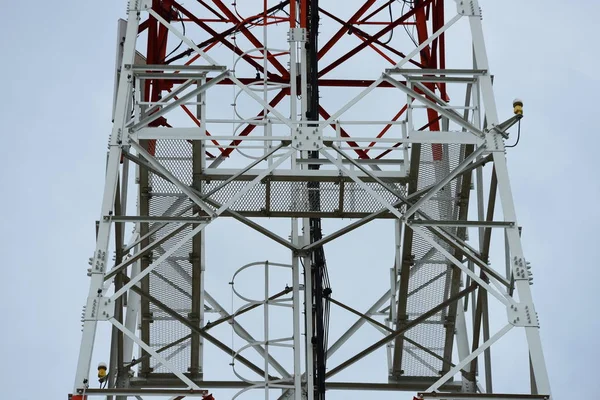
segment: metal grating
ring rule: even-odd
[[[368,214],[379,210],[384,206],[373,200],[372,196],[355,182],[320,182],[318,189],[309,186],[309,181],[281,181],[264,181],[251,188],[247,193],[231,204],[231,209],[238,212],[264,212],[265,214],[273,212],[302,213],[314,212],[310,206],[310,198],[317,189],[319,191],[320,205],[320,212],[324,214],[331,214],[340,212]],[[251,182],[245,181],[233,181],[209,197],[220,204],[225,204]],[[388,202],[394,203],[398,201],[398,197],[381,187],[378,183],[366,182],[366,185],[376,192]],[[223,181],[212,180],[203,186],[203,193],[206,193],[220,185]],[[406,195],[404,186],[397,184],[390,184],[392,188],[402,195]],[[342,207],[340,211],[340,197]]]
[[[152,272],[149,277],[150,294],[167,306],[187,318],[191,310],[191,298],[192,288],[191,283],[192,265],[189,260],[189,255],[193,249],[189,240]],[[176,215],[192,217],[191,208],[182,214],[192,203],[175,185],[154,174],[149,173],[149,214],[153,216]],[[155,158],[178,179],[186,185],[190,185],[192,181],[192,144],[182,140],[164,140],[156,142]],[[152,317],[149,334],[151,347],[156,350],[189,334],[190,330],[150,303],[150,310]],[[162,353],[162,355],[180,371],[187,371],[190,366],[190,339]],[[189,226],[153,251],[152,256],[153,262],[192,230]],[[152,373],[170,372],[163,366],[157,364],[157,360],[151,359]],[[169,231],[163,230],[158,231],[150,240],[153,241],[165,236]],[[151,224],[149,228],[153,228],[155,224]]]
[[[446,261],[444,256],[415,234],[413,240],[412,253],[415,257],[415,263],[411,268],[408,290],[407,313],[410,321],[449,298],[450,293],[451,265]],[[434,158],[434,147],[423,145],[421,151],[421,157],[418,176],[418,189],[424,188],[440,181],[464,159],[464,145],[442,145],[440,155],[438,147]],[[446,311],[444,310],[407,332],[407,337],[428,348],[440,356],[444,355]],[[419,349],[406,343],[403,349],[402,366],[404,376],[421,377],[439,376],[443,366],[442,361]],[[458,216],[458,187],[457,180],[453,180],[422,206],[421,210],[433,219],[440,220],[456,220]],[[451,250],[447,244],[440,242],[446,250]],[[456,233],[456,229],[448,231]]]
[[[301,181],[263,180],[230,204],[230,208],[239,212],[279,212],[302,213],[311,211],[309,198],[318,190],[320,201],[320,212],[330,214],[343,213],[373,213],[383,208],[371,195],[355,182],[320,182],[318,189],[309,186],[309,180]],[[449,295],[450,267],[449,263],[440,262],[444,257],[415,235],[412,252],[416,261],[411,270],[407,308],[410,321],[446,299]],[[192,242],[187,242],[150,275],[150,293],[186,318],[191,311],[191,281],[192,265],[189,260]],[[181,213],[192,204],[188,198],[173,184],[150,172],[149,205],[151,216],[173,215],[192,216],[191,209]],[[442,157],[434,158],[431,146],[423,146],[418,179],[418,189],[432,185],[439,181],[462,161],[464,148],[459,145],[443,145]],[[186,141],[166,140],[157,142],[155,154],[158,161],[184,184],[192,185],[192,144]],[[442,356],[445,338],[445,312],[441,312],[407,332],[406,336]],[[151,307],[153,321],[150,325],[150,344],[155,350],[189,334],[189,330],[155,307]],[[424,377],[437,376],[442,369],[442,362],[431,355],[405,342],[402,367],[405,376]],[[435,196],[423,205],[422,210],[432,218],[445,220],[456,219],[457,209],[457,181],[452,181]],[[178,370],[187,371],[190,365],[189,344],[189,340],[163,353]],[[226,204],[252,182],[241,180],[235,180],[211,195],[211,199],[220,204]],[[155,260],[190,231],[188,227],[155,250],[152,256]],[[399,199],[377,183],[367,182],[368,186],[388,202],[395,203]],[[212,180],[202,184],[202,191],[206,193],[222,184],[223,180]],[[405,186],[398,184],[389,184],[393,189],[402,194],[406,194]],[[151,365],[155,373],[167,372],[166,368],[155,363]],[[152,238],[152,242],[169,232],[160,231]]]

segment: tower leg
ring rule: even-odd
[[[106,178],[96,245],[92,260],[90,285],[84,318],[83,331],[74,384],[74,393],[80,393],[87,387],[97,325],[98,309],[103,296],[104,277],[109,259],[108,249],[112,226],[110,217],[113,213],[118,180],[122,142],[126,136],[124,126],[127,115],[128,105],[131,99],[132,81],[131,75],[127,73],[127,68],[134,63],[135,48],[140,18],[136,9],[129,9],[127,27],[124,45],[123,62],[118,87],[114,123],[110,139],[106,174]]]
[[[519,262],[524,263],[523,252],[509,179],[503,143],[499,143],[499,148],[493,152],[493,159],[498,182],[498,189],[505,221],[515,221],[514,227],[505,228],[510,251],[514,261],[512,268],[513,273],[516,277],[519,266]],[[538,326],[526,326],[525,330],[531,358],[531,364],[539,393],[550,394],[550,386]],[[478,1],[472,0],[470,2],[472,13],[468,16],[470,25],[477,68],[488,70],[488,60],[484,40]],[[480,77],[483,103],[488,126],[494,126],[499,123],[493,90],[491,77],[488,73]],[[535,320],[537,320],[527,274],[523,274],[523,278],[515,280],[515,287],[521,303],[528,307]],[[491,134],[488,134],[488,142],[492,142]]]

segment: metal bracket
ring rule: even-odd
[[[292,137],[292,147],[298,150],[312,151],[316,151],[323,148],[323,143],[321,131],[319,127],[298,127],[294,133]]]
[[[512,305],[509,307],[507,309],[508,322],[514,326],[519,327],[539,327],[539,321],[536,312],[535,312],[532,304],[519,303],[516,305]]]
[[[110,319],[114,316],[114,305],[109,297],[98,297],[97,310],[97,314],[96,319],[100,321],[106,321]]]
[[[531,277],[530,266],[524,258],[515,256],[513,259],[513,267],[514,277],[515,281],[520,280],[527,280],[529,281]]]
[[[490,128],[485,131],[486,138],[486,142],[489,148],[495,151],[503,151],[502,140],[501,138],[508,139],[509,136],[506,132],[509,128],[516,124],[522,117],[522,114],[517,114],[503,122],[496,125],[492,125]]]
[[[104,251],[98,250],[96,257],[89,258],[89,264],[91,268],[88,269],[88,275],[95,274],[100,274],[105,272],[106,260],[106,252]]]
[[[462,15],[469,16],[475,16],[482,17],[481,9],[478,5],[474,0],[456,0],[457,6],[457,12]]]
[[[305,42],[307,41],[306,36],[306,29],[304,28],[291,28],[288,33],[288,42]]]
[[[141,11],[144,8],[148,8],[148,5],[149,1],[147,0],[129,0],[127,4],[127,12],[129,12],[133,10],[137,11]]]
[[[506,132],[509,128],[515,125],[523,116],[522,114],[517,114],[505,121],[497,125],[492,125],[492,126],[489,130],[501,134],[504,139],[508,139],[509,135]]]
[[[488,150],[492,152],[497,151],[504,151],[503,145],[503,136],[496,131],[493,127],[485,132],[485,142]]]

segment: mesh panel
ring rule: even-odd
[[[210,199],[220,204],[228,204],[234,211],[261,212],[268,210],[272,212],[301,213],[311,211],[311,198],[318,195],[321,213],[339,213],[341,205],[344,212],[361,213],[371,213],[384,208],[364,188],[353,182],[320,182],[317,188],[310,181],[264,181],[254,185],[252,181],[234,180],[211,195]],[[150,294],[187,319],[192,307],[191,299],[192,287],[191,283],[192,265],[189,259],[193,244],[189,240],[172,254],[149,275]],[[184,193],[173,184],[153,173],[149,173],[148,203],[150,216],[177,215],[187,217],[192,217],[192,203]],[[183,140],[164,140],[156,142],[155,159],[185,185],[192,185],[192,144]],[[150,345],[155,351],[189,334],[190,330],[151,303],[152,322],[149,329]],[[190,339],[161,353],[177,370],[185,372],[190,366]],[[152,261],[156,260],[181,241],[193,228],[187,227],[153,250]],[[397,197],[376,183],[365,183],[387,201],[392,203],[399,201]],[[223,184],[224,180],[214,179],[201,185],[205,194]],[[167,368],[152,359],[150,365],[154,373],[168,372]],[[151,237],[151,242],[161,239],[175,228],[160,230]],[[389,185],[395,190],[405,196],[405,188],[401,185]],[[149,229],[155,228],[157,224],[150,224]]]
[[[413,237],[412,253],[415,257],[415,263],[411,268],[411,272],[408,289],[407,314],[410,321],[447,299],[450,291],[451,265],[440,252],[434,249],[416,233]],[[460,145],[422,145],[418,178],[418,189],[424,188],[440,181],[464,159],[464,147]],[[446,309],[429,318],[426,322],[415,327],[407,332],[406,336],[431,350],[439,356],[443,356],[446,330],[444,324],[446,317]],[[453,180],[429,200],[422,205],[421,210],[434,220],[457,220],[458,188],[457,180]],[[404,342],[402,367],[405,376],[415,376],[419,377],[438,376],[443,366],[442,361],[427,353]],[[446,250],[451,250],[447,244],[440,242]],[[457,229],[446,229],[455,234]],[[433,235],[427,232],[431,238],[436,239]]]
[[[378,202],[363,188],[354,182],[321,182],[317,188],[310,187],[309,181],[270,181],[268,194],[267,183],[261,182],[253,187],[246,193],[232,203],[230,209],[241,212],[256,212],[268,210],[270,212],[292,212],[305,213],[312,212],[310,199],[318,190],[320,199],[320,213],[331,213],[340,211],[340,195],[341,185],[343,185],[343,194],[342,211],[348,213],[371,213],[379,210],[384,207]],[[233,181],[209,197],[220,204],[225,204],[251,183],[247,181]],[[393,203],[398,201],[398,197],[384,189],[377,183],[371,183],[367,182],[366,185],[387,201]],[[203,192],[207,193],[220,185],[223,181],[214,180],[203,186]],[[389,185],[399,193],[405,196],[405,188],[400,185]]]
[[[187,318],[191,310],[191,283],[192,265],[189,259],[193,244],[189,240],[149,274],[150,294],[182,316]],[[191,202],[175,185],[154,174],[149,173],[150,194],[149,201],[149,212],[150,216],[180,215],[186,217],[192,217]],[[179,180],[186,185],[192,184],[192,146],[189,142],[181,140],[164,140],[156,142],[155,158]],[[151,347],[156,350],[189,334],[190,330],[151,303],[150,308],[153,318],[149,334]],[[161,353],[174,367],[181,371],[187,371],[190,366],[190,339]],[[152,251],[152,261],[154,261],[179,242],[191,231],[192,227],[188,226]],[[157,366],[157,360],[151,359],[151,367],[154,373],[170,372],[164,365]],[[165,236],[170,232],[162,229],[151,237],[152,242]],[[150,224],[150,230],[156,225]]]

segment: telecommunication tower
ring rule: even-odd
[[[507,168],[505,141],[523,117],[523,103],[517,99],[507,113],[497,111],[477,0],[349,1],[318,0],[248,1],[196,0],[130,0],[126,20],[119,21],[115,94],[101,213],[96,230],[96,247],[89,263],[90,289],[83,315],[83,333],[71,399],[102,397],[121,399],[151,396],[216,398],[317,399],[350,391],[407,391],[422,399],[550,399],[550,387],[540,340],[539,325],[531,294],[531,267],[524,257]],[[511,330],[523,332],[529,350],[522,356],[530,366],[530,393],[499,394],[493,390],[492,372],[503,373],[493,362],[490,349]],[[259,245],[277,252],[236,265],[232,274],[222,262],[210,261],[215,247],[234,253],[249,243]],[[376,234],[363,235],[340,255],[329,254],[327,248],[372,224],[379,224]],[[344,287],[380,295],[369,308],[357,310],[356,296],[342,296]],[[381,242],[390,243],[389,254],[372,254],[370,265],[353,265],[355,252],[367,254]],[[330,329],[342,312],[357,319],[347,330]],[[362,337],[355,352],[346,345],[367,326],[376,328]],[[374,382],[362,378],[375,366],[387,371]],[[379,287],[367,286],[367,276],[381,277]],[[329,279],[339,270],[348,271],[342,280]],[[490,329],[490,321],[504,321],[499,330]]]

